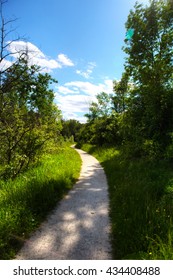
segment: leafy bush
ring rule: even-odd
[[[38,155],[42,150],[43,147],[46,142],[53,138],[57,140],[61,128],[60,119],[60,112],[53,102],[54,98],[54,92],[48,87],[52,82],[56,82],[49,74],[40,74],[40,69],[36,66],[28,66],[29,64],[24,55],[4,73],[0,88],[1,99],[0,104],[0,140],[1,144],[0,157],[2,166],[0,175],[4,178],[14,178],[24,170],[26,170],[31,163],[36,160]]]

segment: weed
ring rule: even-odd
[[[96,156],[103,166],[108,179],[110,204],[110,216],[112,224],[112,238],[113,254],[115,259],[173,259],[172,235],[173,201],[173,171],[169,162],[164,160],[160,161],[141,159],[128,159],[122,155],[120,151],[115,148],[99,147],[88,145],[84,145],[82,148]]]
[[[14,180],[0,181],[1,188],[0,189],[0,259],[8,259],[12,258],[21,245],[23,240],[35,229],[46,216],[50,210],[54,208],[57,203],[73,185],[79,176],[81,161],[79,156],[76,151],[68,147],[64,147],[55,150],[49,154],[44,154],[38,166],[29,170],[18,177]]]

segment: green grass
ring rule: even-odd
[[[13,258],[18,249],[20,248],[24,241],[33,230],[37,228],[41,221],[45,218],[49,211],[53,209],[57,203],[73,185],[79,176],[81,164],[81,160],[76,151],[68,147],[67,147],[57,149],[56,153],[45,154],[37,167],[33,168],[22,174],[14,180],[0,181],[0,259],[8,259]]]
[[[167,161],[151,161],[144,159],[126,159],[119,150],[112,148],[99,148],[89,145],[83,145],[83,149],[96,156],[104,168],[107,176],[109,186],[110,208],[110,216],[112,224],[112,235],[113,257],[116,259],[173,259],[173,226],[172,222],[173,218],[173,171],[171,163]]]

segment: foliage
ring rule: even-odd
[[[50,83],[55,82],[50,75],[40,73],[38,66],[28,66],[28,62],[22,57],[18,62],[12,65],[4,74],[0,91],[0,126],[1,130],[0,135],[1,148],[0,155],[3,168],[1,174],[6,177],[14,177],[27,167],[36,157],[41,150],[45,142],[52,138],[52,137],[57,138],[60,127],[60,112],[53,103],[54,95],[53,91],[48,88]]]
[[[91,122],[98,118],[103,117],[105,118],[111,115],[112,111],[112,95],[104,92],[103,92],[96,95],[97,102],[92,102],[89,109],[89,113],[85,115],[88,119],[89,122]]]
[[[106,94],[104,91],[96,96],[97,100],[96,102],[92,102],[89,111],[89,113],[85,115],[88,119],[87,123],[83,126],[79,134],[78,139],[78,148],[82,143],[86,143],[86,142],[99,145],[103,145],[106,143],[112,145],[119,142],[120,141],[118,133],[118,119],[117,119],[115,111],[113,109],[113,104],[112,95],[110,94]]]
[[[114,258],[117,259],[173,259],[172,237],[173,238],[172,232],[173,204],[173,176],[172,165],[167,161],[149,161],[145,159],[129,160],[124,156],[122,151],[115,148],[100,147],[89,145],[83,145],[82,148],[96,156],[104,168],[108,181],[109,187],[110,209],[110,215],[112,226],[112,242]]]
[[[78,121],[74,119],[69,119],[71,120],[64,120],[60,121],[62,122],[62,128],[61,133],[65,140],[66,139],[70,139],[72,137],[75,142],[78,141],[78,135],[83,125]]]
[[[6,181],[1,180],[0,183],[0,259],[8,259],[14,257],[14,253],[23,243],[28,234],[35,229],[46,216],[49,211],[54,208],[57,203],[72,186],[78,177],[80,172],[81,160],[78,154],[72,149],[63,145],[62,147],[55,147],[55,145],[51,145],[50,152],[43,155],[38,166],[23,173],[13,180],[9,179]]]
[[[133,81],[134,85],[134,90],[132,90],[130,97],[130,101],[125,118],[130,129],[126,137],[135,143],[143,150],[143,146],[146,141],[152,141],[158,148],[157,154],[163,156],[166,148],[171,144],[171,139],[173,115],[173,94],[172,71],[173,67],[172,63],[173,53],[173,1],[159,1],[152,1],[150,6],[146,7],[137,3],[134,10],[130,12],[126,25],[127,31],[130,27],[134,29],[134,34],[131,41],[130,46],[128,45],[124,49],[127,55],[125,66],[126,71]]]
[[[152,0],[149,6],[137,3],[129,15],[126,24],[127,30],[133,30],[133,35],[123,48],[126,54],[125,71],[120,81],[114,81],[111,109],[111,115],[105,117],[99,114],[99,100],[92,108],[93,116],[89,118],[82,135],[83,144],[86,140],[90,144],[80,146],[95,155],[101,161],[106,173],[109,186],[110,208],[110,216],[112,224],[112,241],[114,258],[119,259],[173,259],[172,243],[173,237],[173,227],[172,223],[173,213],[173,175],[171,163],[173,156],[173,75],[173,0]],[[114,149],[106,145],[114,142]],[[108,119],[110,128],[109,134],[107,128]]]
[[[126,111],[128,107],[128,97],[130,88],[129,79],[129,78],[126,72],[122,76],[121,80],[119,82],[115,81],[113,83],[114,96],[112,97],[114,106],[114,110],[118,113],[120,114]]]
[[[3,15],[3,6],[7,1],[0,0],[0,144],[0,177],[7,178],[14,178],[21,172],[28,168],[31,163],[34,163],[41,152],[46,142],[52,139],[58,140],[61,127],[60,120],[61,116],[60,112],[53,102],[54,98],[54,92],[50,88],[50,84],[57,82],[48,74],[42,74],[41,69],[29,61],[28,50],[18,51],[13,51],[13,56],[15,56],[15,60],[9,62],[10,51],[10,47],[12,43],[19,40],[18,38],[11,40],[14,30],[16,30],[11,27],[15,20],[6,20]]]
[[[173,119],[173,78],[172,74],[173,66],[173,2],[160,0],[156,1],[152,0],[147,7],[142,4],[136,3],[134,9],[130,11],[126,25],[126,30],[133,30],[133,35],[130,40],[125,39],[126,46],[122,49],[126,52],[125,70],[120,81],[113,81],[113,95],[106,95],[104,92],[97,96],[97,101],[91,104],[89,114],[86,115],[88,119],[85,127],[82,131],[80,139],[80,143],[88,142],[93,144],[102,145],[107,144],[122,145],[124,151],[127,157],[131,157],[166,158],[173,158],[173,140],[172,135],[173,131],[172,127]]]

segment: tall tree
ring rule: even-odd
[[[129,78],[127,74],[128,73],[123,73],[121,80],[119,82],[115,80],[113,83],[113,88],[115,95],[112,97],[114,105],[114,108],[117,113],[123,113],[127,108],[128,99],[129,91],[130,88],[128,82],[129,82]]]
[[[148,7],[145,7],[141,4],[137,3],[134,9],[130,13],[126,25],[128,31],[131,27],[134,31],[134,33],[130,43],[124,49],[127,55],[125,67],[132,77],[135,84],[134,98],[129,112],[132,126],[137,125],[138,129],[136,131],[139,137],[143,136],[144,139],[150,139],[159,145],[161,150],[164,150],[166,146],[170,143],[171,139],[170,135],[173,130],[172,126],[173,120],[173,53],[173,0],[166,0],[168,1],[160,0],[157,1],[153,0]]]

